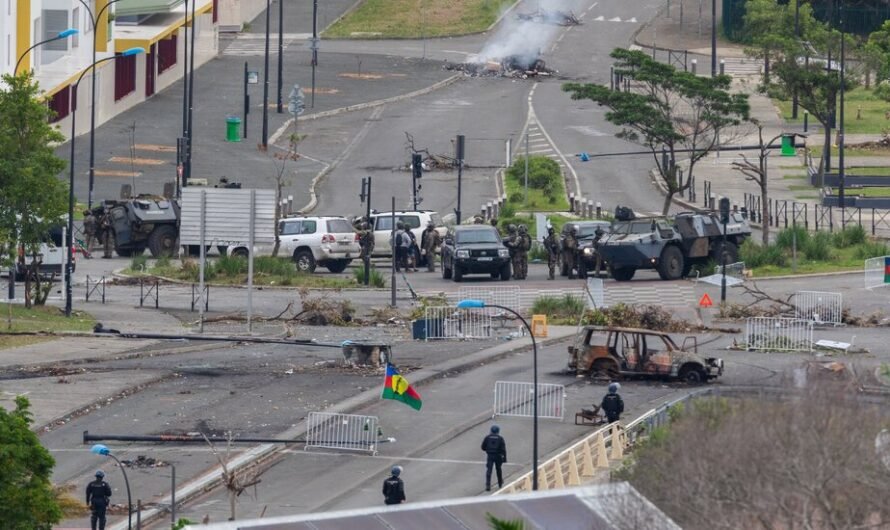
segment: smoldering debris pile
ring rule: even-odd
[[[529,21],[544,24],[551,24],[561,26],[569,26],[580,25],[581,21],[573,12],[569,11],[541,9],[528,13],[517,13],[516,19],[522,21]]]
[[[502,77],[523,79],[556,75],[557,71],[547,67],[544,61],[538,57],[529,57],[517,55],[510,55],[497,60],[492,59],[484,60],[473,60],[463,63],[448,63],[442,68],[446,70],[462,72],[471,77]]]

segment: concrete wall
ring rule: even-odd
[[[262,12],[266,5],[264,0],[219,0],[219,8],[220,12],[218,20],[220,27],[227,31],[241,31],[243,23],[251,21]]]

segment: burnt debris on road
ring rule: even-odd
[[[529,21],[538,23],[559,25],[560,26],[571,26],[580,25],[581,21],[573,12],[569,11],[539,9],[535,11],[527,13],[517,13],[516,18],[521,21]]]
[[[524,79],[532,77],[539,77],[552,76],[559,73],[555,70],[547,67],[544,61],[539,57],[532,57],[520,55],[511,55],[498,59],[485,59],[473,58],[469,61],[464,63],[447,63],[442,67],[446,70],[462,72],[471,77],[500,77]]]

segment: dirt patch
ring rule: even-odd
[[[377,80],[386,77],[382,74],[370,73],[339,73],[338,77],[349,79],[372,80]]]

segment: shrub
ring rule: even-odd
[[[510,218],[515,216],[516,209],[514,205],[509,203],[505,203],[500,209],[499,215],[499,219],[506,218]]]
[[[547,184],[552,182],[561,177],[561,171],[558,163],[548,157],[542,156],[529,156],[528,183],[530,188],[543,190]],[[507,177],[524,184],[525,174],[525,157],[519,157],[511,166],[507,171]]]
[[[543,296],[536,299],[533,304],[532,309],[532,314],[542,314],[547,315],[548,319],[555,320],[573,319],[581,316],[585,309],[585,305],[583,300],[571,295],[567,294],[561,297],[557,296]]]
[[[540,244],[536,241],[533,241],[532,246],[529,252],[529,260],[537,260],[546,261],[548,258],[548,253],[544,246]]]
[[[296,269],[293,261],[289,258],[284,258],[265,256],[261,256],[254,259],[254,270],[255,274],[264,274],[272,276],[292,277],[296,275]]]
[[[807,242],[803,246],[803,253],[806,259],[817,261],[828,261],[832,256],[832,245],[833,239],[831,234],[824,232],[817,232],[811,236]]]
[[[697,263],[693,265],[690,270],[690,276],[695,277],[697,272],[699,277],[709,276],[715,273],[716,268],[717,264],[715,260],[711,259],[704,263]]]
[[[865,229],[859,225],[850,225],[833,235],[833,243],[836,248],[845,248],[866,242],[867,236]]]
[[[856,246],[854,253],[854,256],[858,259],[864,260],[875,257],[885,256],[890,254],[890,250],[885,243],[877,241],[866,241]]]
[[[878,98],[886,101],[890,101],[890,82],[885,80],[876,85],[873,91],[873,95]]]
[[[798,249],[801,249],[805,247],[807,242],[810,238],[810,235],[806,228],[802,226],[794,226],[779,231],[776,237],[775,245],[783,249],[791,249],[794,243],[794,237],[796,234],[796,244]]]
[[[369,271],[369,283],[371,287],[382,288],[386,286],[386,277],[379,270],[372,266]],[[353,269],[353,277],[357,284],[364,285],[364,265],[362,264]]]
[[[168,268],[171,266],[171,262],[170,257],[166,255],[162,255],[162,256],[156,259],[155,266],[157,268]]]
[[[509,195],[508,201],[511,203],[520,204],[524,202],[525,196],[522,191],[517,191]]]
[[[147,268],[147,257],[143,255],[137,255],[132,258],[130,266],[130,269],[134,271],[145,272]]]
[[[783,248],[777,245],[771,245],[763,247],[752,240],[748,239],[742,245],[739,250],[740,260],[744,262],[748,268],[756,268],[769,265],[784,266],[788,260]]]
[[[247,259],[240,257],[230,257],[222,256],[214,264],[215,271],[220,274],[226,276],[233,276],[246,275],[248,271],[248,264]]]

